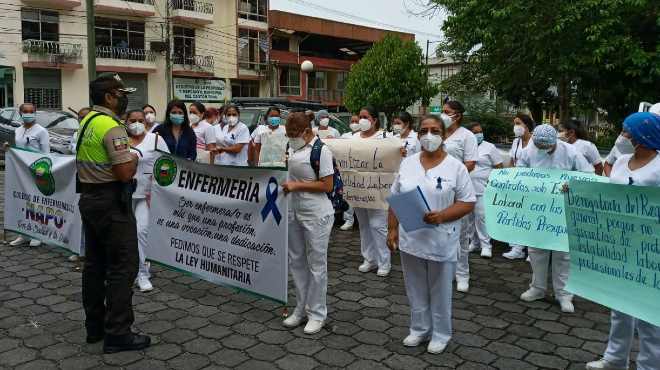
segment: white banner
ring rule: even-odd
[[[4,218],[4,228],[39,240],[48,244],[61,246],[79,255],[80,251],[82,224],[78,206],[79,197],[75,190],[76,167],[75,156],[66,156],[54,154],[44,154],[20,149],[12,148],[6,154]]]
[[[227,285],[254,293],[284,303],[287,299],[287,227],[288,203],[280,187],[287,177],[286,170],[206,165],[183,160],[168,155],[164,155],[155,161],[150,215],[148,258],[159,263],[188,272],[210,282]]]

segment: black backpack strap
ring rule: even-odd
[[[325,144],[318,138],[317,139],[312,146],[310,154],[310,164],[316,176],[317,180],[319,179],[320,165],[320,160],[322,148]]]
[[[77,154],[82,143],[82,139],[87,129],[95,118],[101,115],[105,115],[106,114],[99,112],[95,112],[90,118],[85,121],[85,123],[80,131],[80,133],[77,138],[76,150],[76,154]]]

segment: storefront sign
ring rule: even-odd
[[[194,101],[209,102],[224,102],[226,85],[224,80],[214,79],[174,78],[173,82],[174,88],[174,94],[177,99],[190,102]]]

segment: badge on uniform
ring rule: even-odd
[[[117,151],[123,151],[128,149],[128,140],[127,136],[122,138],[114,138],[113,141],[113,146],[116,152]]]
[[[439,178],[438,176],[437,181],[436,189],[442,190],[442,182],[443,180],[440,176]]]

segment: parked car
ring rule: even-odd
[[[36,112],[36,123],[47,129],[49,133],[50,139],[51,151],[63,154],[71,154],[70,145],[74,134],[79,128],[79,123],[77,119],[73,114],[63,111],[42,111],[40,110]],[[4,108],[0,110],[0,143],[8,142],[14,144],[14,131],[21,126],[20,114],[16,108]]]

